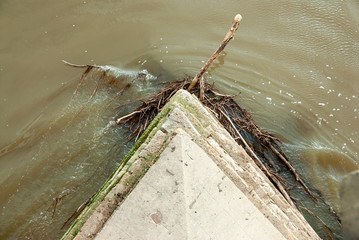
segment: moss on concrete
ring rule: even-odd
[[[156,117],[131,150],[123,159],[118,167],[111,175],[94,197],[90,204],[75,221],[63,237],[62,239],[72,239],[79,233],[79,238],[90,235],[94,236],[102,227],[108,216],[103,218],[101,215],[101,221],[98,221],[98,216],[114,206],[118,206],[131,192],[149,169],[157,160],[162,152],[168,145],[174,135],[178,133],[177,128],[177,123],[176,118],[180,119],[186,116],[190,123],[184,121],[181,130],[188,132],[195,130],[201,135],[205,137],[221,125],[205,108],[199,106],[201,104],[197,98],[189,97],[188,93],[184,94],[183,91],[178,91],[172,98],[159,115]],[[233,169],[228,169],[228,175],[232,177]],[[225,150],[229,153],[234,149],[225,147]],[[223,155],[217,156],[219,162],[223,160]],[[255,199],[261,207],[262,200]],[[155,137],[156,133],[162,140],[158,142],[158,137]],[[163,124],[168,120],[173,122],[168,124]],[[150,146],[162,146],[158,148],[148,147]],[[252,180],[252,175],[245,180]],[[94,225],[97,230],[91,230]],[[150,149],[157,149],[151,153]],[[248,166],[248,160],[244,164]],[[178,114],[177,110],[183,112]],[[161,141],[161,144],[155,144]],[[244,173],[248,174],[249,170]],[[253,170],[256,175],[258,173]],[[241,184],[243,180],[241,177]],[[165,132],[166,136],[163,136]]]
[[[161,127],[162,123],[166,121],[169,114],[177,107],[192,115],[190,119],[201,119],[201,114],[193,103],[182,97],[178,92],[156,117],[142,135],[125,157],[121,161],[120,165],[116,168],[89,203],[88,207],[82,213],[73,223],[61,239],[73,239],[79,232],[86,221],[100,203],[117,184],[123,180],[125,174],[129,172],[134,162],[140,157],[146,162],[141,164],[140,170],[135,171],[129,178],[125,179],[124,183],[132,189],[133,189],[138,182],[148,170],[150,165],[151,165],[157,160],[159,155],[155,156],[149,152],[145,157],[144,155],[138,156],[145,147],[143,146],[149,143]],[[204,123],[197,121],[193,121],[192,123],[196,129],[200,134],[204,133],[205,129]],[[166,141],[161,148],[160,153],[167,146],[169,141]]]
[[[93,197],[88,206],[83,212],[73,223],[66,232],[61,239],[73,239],[79,232],[86,221],[96,208],[99,204],[106,196],[123,178],[124,174],[130,170],[133,163],[136,159],[136,155],[138,155],[142,145],[145,143],[149,143],[153,137],[160,128],[156,126],[158,126],[160,122],[164,122],[168,113],[172,111],[174,107],[170,104],[167,104],[161,112],[156,117],[142,135],[125,157],[121,161],[120,165],[115,169],[108,179],[102,186],[98,192]],[[141,171],[137,171],[128,178],[125,183],[133,188],[136,184],[148,170],[148,166],[149,162],[157,159],[157,156],[150,155],[143,159],[148,163],[143,164],[147,166]],[[133,158],[132,162],[130,163],[131,158]],[[119,176],[117,175],[122,174]]]

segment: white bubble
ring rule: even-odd
[[[286,93],[287,95],[291,97],[294,97],[291,93],[287,92]]]

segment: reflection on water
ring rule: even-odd
[[[235,14],[242,13],[243,20],[234,40],[227,47],[226,52],[209,71],[207,78],[225,93],[237,95],[236,100],[253,114],[259,125],[274,133],[282,139],[295,163],[312,182],[325,193],[332,204],[339,210],[338,185],[345,174],[358,168],[358,125],[359,87],[357,80],[359,73],[359,6],[357,1],[332,1],[314,0],[264,2],[260,1],[236,1],[232,0],[199,2],[193,1],[84,1],[70,0],[55,2],[36,0],[30,2],[3,0],[0,4],[0,69],[0,169],[1,193],[0,238],[35,237],[58,238],[64,232],[59,229],[71,212],[97,189],[120,157],[118,153],[126,140],[121,129],[104,131],[107,124],[117,112],[106,105],[116,92],[103,88],[88,102],[94,85],[88,84],[73,100],[71,97],[81,73],[76,69],[65,67],[61,62],[62,58],[72,62],[104,65],[109,64],[131,71],[147,70],[158,77],[156,83],[195,74],[222,40]],[[140,83],[131,88],[117,100],[119,104],[146,94],[154,90],[152,84]],[[53,198],[73,188],[77,188],[57,206],[55,218],[51,218],[52,212],[47,210]],[[132,106],[124,106],[120,111],[127,112]],[[130,147],[125,145],[123,152]]]

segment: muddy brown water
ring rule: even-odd
[[[64,232],[61,226],[76,208],[98,189],[124,153],[130,149],[132,143],[127,143],[122,129],[106,128],[117,112],[129,111],[129,105],[115,111],[107,104],[116,93],[116,89],[105,84],[90,101],[93,84],[89,80],[76,97],[71,97],[82,71],[64,66],[62,59],[78,63],[116,66],[129,76],[124,81],[133,81],[132,75],[144,69],[157,77],[134,83],[118,100],[119,104],[152,92],[160,82],[195,74],[216,48],[227,31],[235,14],[242,13],[243,19],[234,41],[228,45],[223,56],[217,60],[206,76],[224,93],[235,95],[239,104],[249,110],[261,127],[274,133],[284,142],[287,151],[303,174],[320,190],[340,213],[339,186],[342,178],[348,173],[359,168],[358,148],[359,84],[359,2],[354,0],[340,1],[296,1],[142,1],[54,1],[35,0],[31,1],[3,0],[0,4],[0,141],[0,239],[58,239]],[[53,213],[52,202],[58,196],[64,196]]]

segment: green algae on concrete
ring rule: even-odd
[[[196,97],[192,96],[186,91],[180,90],[172,97],[170,102],[163,108],[162,112],[158,115],[133,148],[122,161],[120,165],[113,173],[96,195],[91,203],[83,212],[64,235],[63,239],[93,239],[102,228],[115,209],[120,206],[153,164],[157,161],[162,153],[175,136],[183,131],[189,134],[196,143],[203,147],[216,164],[221,167],[226,174],[245,194],[253,203],[276,227],[282,233],[290,238],[295,235],[300,236],[311,236],[310,239],[317,239],[316,235],[297,210],[291,207],[269,181],[246,153],[244,149],[237,144],[219,122],[200,102]]]
[[[155,118],[126,156],[121,160],[120,164],[113,172],[91,200],[88,205],[68,229],[62,238],[64,240],[74,239],[75,237],[88,219],[99,205],[106,197],[115,186],[122,182],[123,185],[128,186],[129,189],[133,189],[138,182],[147,171],[150,166],[154,163],[159,156],[160,152],[155,155],[151,154],[148,156],[140,155],[141,151],[151,140],[160,129],[162,124],[166,121],[168,116],[172,113],[175,108],[178,108],[192,115],[192,119],[200,119],[201,115],[194,103],[180,96],[182,91],[179,91],[172,97],[170,101]],[[206,130],[205,127],[210,124],[204,122],[192,122],[195,129],[201,134],[206,134]],[[125,178],[125,174],[131,172],[132,167],[139,159],[144,161],[142,168],[141,167],[137,170],[131,173],[129,177]],[[168,145],[169,141],[166,139],[162,147],[162,150]],[[121,196],[121,201],[127,196]],[[195,97],[194,99],[199,102]],[[167,136],[168,138],[172,136]]]
[[[139,159],[138,155],[143,144],[148,144],[160,128],[161,125],[176,107],[186,111],[194,116],[194,119],[200,119],[200,114],[195,106],[188,100],[180,96],[180,93],[176,93],[171,99],[170,101],[156,117],[145,131],[126,156],[122,159],[120,164],[113,172],[108,179],[90,201],[88,206],[83,211],[80,215],[69,228],[62,238],[64,240],[73,239],[81,229],[89,217],[115,186],[124,179],[125,174],[129,172],[133,164]],[[133,188],[136,184],[146,172],[150,166],[140,171],[136,171],[136,174],[131,174],[131,176],[125,180],[123,184]],[[199,122],[198,124],[194,124],[197,131],[201,133],[205,131]],[[158,156],[148,156],[150,159],[143,158],[148,162],[155,161]],[[120,197],[125,198],[125,195]],[[167,142],[164,147],[168,144]],[[149,165],[149,163],[145,164]]]
[[[100,189],[94,196],[89,203],[88,207],[85,208],[81,214],[73,223],[69,228],[61,239],[73,239],[81,229],[83,225],[99,204],[106,196],[123,178],[124,174],[128,172],[134,162],[137,158],[133,158],[141,147],[144,143],[148,143],[151,139],[156,133],[160,128],[156,128],[159,123],[172,109],[168,103],[164,108],[156,117],[145,131],[126,156],[122,159],[120,164],[109,177]],[[139,178],[146,172],[137,172],[136,177]],[[132,184],[137,183],[139,179],[130,181]],[[118,177],[115,177],[119,175],[117,174],[122,174]],[[130,183],[127,179],[126,183]],[[132,161],[130,161],[132,157]]]

